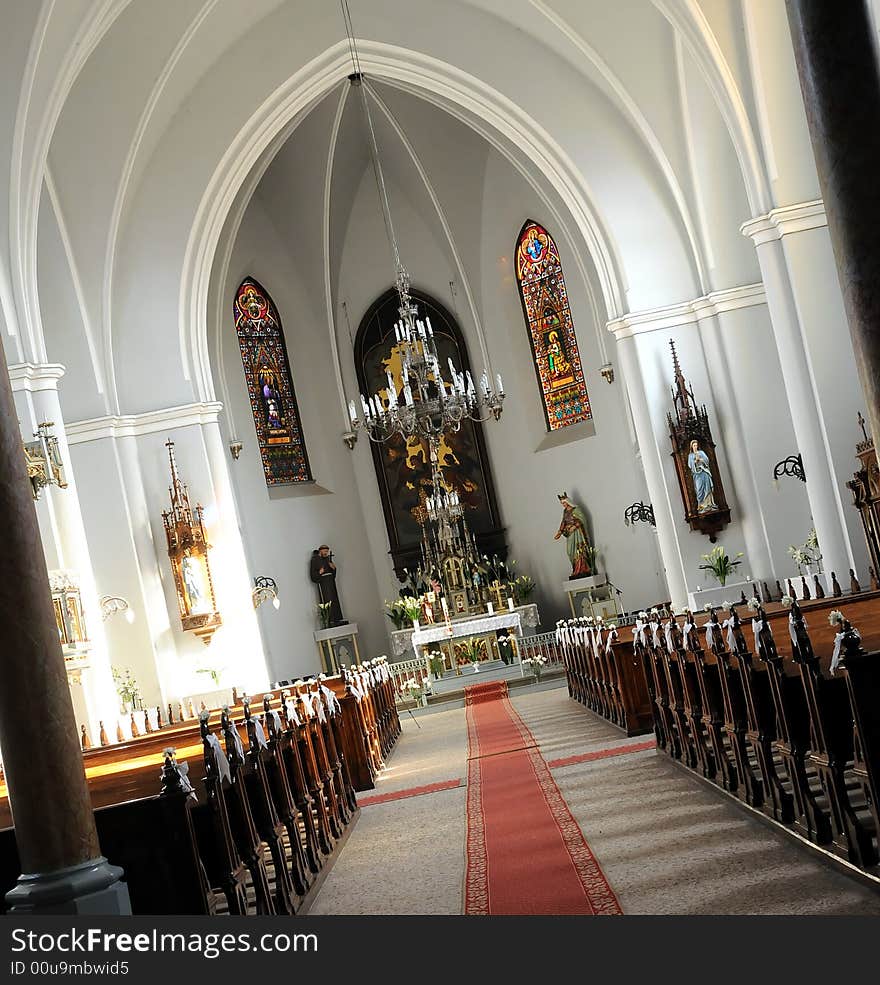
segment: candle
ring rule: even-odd
[[[420,627],[420,622],[418,619],[414,619],[413,622],[413,626],[414,630],[418,631]]]
[[[449,621],[449,611],[447,601],[444,596],[441,599],[441,605],[443,610],[445,621]]]
[[[350,417],[353,424],[356,421],[357,417],[355,406],[353,400],[350,400],[348,405]]]
[[[503,393],[503,384],[501,375],[497,373],[497,384],[499,393]]]
[[[508,597],[507,601],[508,607],[508,608],[512,613],[514,610],[514,600],[512,597]]]
[[[492,602],[487,602],[487,612],[490,614],[494,614],[494,607]]]

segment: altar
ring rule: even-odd
[[[528,604],[500,612],[461,617],[395,632],[393,636],[393,648],[396,656],[400,656],[410,647],[417,658],[425,660],[427,668],[437,674],[443,670],[453,670],[460,673],[460,667],[467,663],[500,660],[510,664],[518,659],[516,642],[506,643],[504,637],[520,638],[523,633],[523,627],[536,628],[540,622],[537,604]]]

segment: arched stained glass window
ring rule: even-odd
[[[234,319],[267,486],[312,480],[304,439],[302,433],[283,331],[278,311],[267,291],[253,278],[247,277],[239,287],[234,300]]]
[[[592,415],[561,263],[556,244],[545,228],[530,219],[524,225],[518,238],[515,261],[517,278],[545,412],[548,430],[557,430],[566,426],[591,419]]]

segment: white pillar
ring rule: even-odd
[[[664,477],[662,464],[655,439],[651,416],[642,382],[642,376],[634,338],[620,334],[617,340],[617,352],[630,403],[648,491],[654,512],[660,555],[664,567],[668,590],[674,606],[684,606],[687,602],[687,584],[682,556],[675,530],[675,520]]]
[[[842,586],[846,587],[848,570],[855,565],[849,540],[831,452],[820,411],[821,399],[814,386],[814,376],[807,357],[789,272],[782,244],[783,233],[778,218],[772,215],[751,220],[742,227],[744,233],[752,238],[755,244],[782,369],[786,397],[806,477],[806,489],[826,571],[835,571]],[[858,379],[852,379],[852,386],[858,386]],[[834,277],[833,269],[827,275]]]
[[[65,372],[62,366],[51,364],[20,364],[9,368],[13,389],[26,395],[31,418],[21,421],[27,441],[40,423],[51,422],[65,470],[67,489],[48,484],[41,493],[46,504],[42,515],[49,520],[41,525],[48,566],[74,572],[78,581],[86,629],[91,646],[88,663],[82,672],[82,687],[82,701],[75,701],[75,707],[87,709],[88,721],[79,724],[87,724],[93,743],[98,744],[99,722],[103,719],[108,738],[115,740],[120,701],[114,683],[97,590],[59,398],[58,382]]]

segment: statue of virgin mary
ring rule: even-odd
[[[690,446],[690,452],[688,456],[688,466],[692,474],[696,496],[698,512],[702,513],[719,509],[714,499],[714,482],[712,477],[709,458],[705,452],[699,448],[699,443],[697,439],[692,439]]]
[[[591,575],[590,553],[588,549],[586,518],[581,508],[573,503],[565,492],[557,496],[563,507],[563,514],[561,524],[554,538],[558,540],[563,535],[566,539],[566,550],[573,569],[569,578],[574,579]]]

